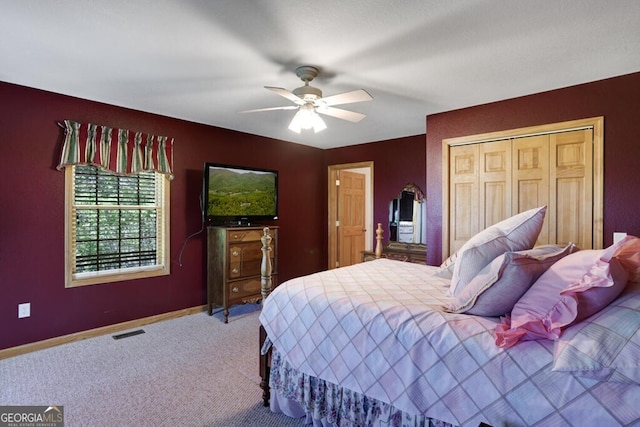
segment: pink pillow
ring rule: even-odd
[[[585,250],[576,252],[563,258],[551,266],[533,285],[516,304],[510,316],[502,317],[502,323],[496,326],[496,344],[500,347],[511,347],[521,340],[556,339],[561,335],[562,329],[596,313],[606,306],[622,292],[628,281],[630,270],[636,270],[640,264],[636,264],[637,255],[640,250],[640,238],[628,236],[605,250]]]

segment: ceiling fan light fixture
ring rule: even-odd
[[[288,128],[296,133],[300,133],[302,129],[308,130],[309,129],[313,129],[315,133],[317,133],[323,130],[327,127],[324,121],[315,110],[312,104],[303,104],[293,118]]]
[[[323,97],[321,90],[308,84],[319,74],[318,68],[311,66],[301,66],[296,69],[297,75],[305,84],[291,91],[279,87],[265,86],[270,91],[290,101],[295,105],[247,110],[242,112],[252,112],[282,110],[296,109],[298,110],[291,121],[288,128],[293,132],[300,133],[302,129],[312,129],[317,133],[327,128],[325,123],[320,114],[356,123],[363,119],[367,115],[335,107],[337,105],[369,101],[373,99],[370,94],[363,89],[354,90],[327,97]]]
[[[318,114],[314,112],[314,121],[313,128],[315,133],[317,133],[327,128],[327,127],[324,121]]]

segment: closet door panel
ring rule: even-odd
[[[553,209],[546,214],[550,217],[551,232],[557,243],[564,244],[572,242],[582,249],[593,248],[592,226],[593,222],[593,150],[592,143],[593,133],[591,129],[564,132],[550,135],[550,178],[551,182],[550,189]]]
[[[510,140],[478,144],[480,164],[478,179],[479,179],[480,199],[480,230],[484,229],[505,219],[511,216],[511,165],[512,161]]]
[[[581,207],[584,191],[584,183],[582,179],[578,178],[564,178],[556,180],[556,187],[558,195],[554,213],[556,214],[556,241],[560,244],[566,244],[573,241],[580,248],[588,248],[592,246],[583,235],[582,230],[584,227],[584,215],[581,211]]]
[[[450,154],[450,237],[449,245],[450,253],[455,252],[468,240],[479,231],[478,212],[479,207],[478,200],[478,144],[451,147]]]
[[[514,139],[512,144],[513,166],[513,171],[512,175],[513,185],[512,209],[514,214],[545,205],[549,206],[549,135],[541,135]],[[549,217],[547,214],[536,245],[547,244],[554,240],[549,238]]]

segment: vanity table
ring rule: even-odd
[[[422,264],[426,264],[426,260],[427,250],[426,245],[417,243],[390,242],[383,247],[380,257],[385,258],[402,261]],[[362,260],[363,262],[372,260],[378,258],[374,251],[362,251]]]
[[[426,235],[423,228],[425,221],[424,203],[426,199],[424,194],[418,186],[409,182],[390,203],[389,210],[389,240],[386,245],[382,245],[382,235],[384,231],[380,222],[376,231],[376,246],[375,251],[362,251],[362,262],[368,261],[378,258],[385,258],[414,263],[426,264],[427,247],[425,243]]]

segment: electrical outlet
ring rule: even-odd
[[[614,243],[616,243],[620,240],[627,236],[627,233],[623,232],[614,232],[613,235],[613,239]]]
[[[23,304],[18,304],[18,318],[23,318],[30,317],[30,303],[21,303]]]

